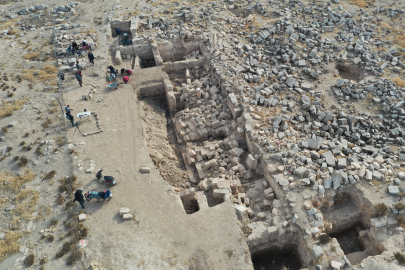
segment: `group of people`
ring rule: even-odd
[[[111,65],[107,67],[109,68],[110,73],[108,77],[108,79],[111,83],[112,82],[116,81],[118,74],[118,70],[116,69]],[[120,70],[122,77],[123,75],[123,82],[126,83],[129,81],[129,75],[130,77],[133,73],[132,70],[123,68]]]
[[[69,45],[68,49],[67,47],[67,51],[73,53],[71,54],[76,54],[74,53],[81,55],[80,49],[85,50],[89,49],[90,51],[91,49],[91,44],[88,43],[87,40],[85,40],[81,42],[81,49],[79,46],[76,41],[73,41],[71,45]]]

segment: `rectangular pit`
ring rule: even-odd
[[[254,270],[286,270],[284,269],[293,270],[297,270],[301,269],[302,265],[297,251],[294,246],[291,246],[281,250],[273,249],[266,250],[254,253],[251,257],[254,266]]]

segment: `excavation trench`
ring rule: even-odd
[[[271,249],[258,252],[252,255],[252,261],[254,266],[254,270],[282,270],[286,269],[293,270],[297,270],[301,269],[302,265],[297,251],[297,247],[293,245],[286,247],[282,249]]]

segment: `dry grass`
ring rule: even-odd
[[[405,256],[401,253],[398,252],[394,253],[395,260],[396,259],[399,263],[401,265],[405,265]]]
[[[359,7],[363,8],[367,6],[367,2],[364,0],[350,0],[349,3],[353,5],[355,5]]]
[[[32,266],[34,264],[35,258],[34,254],[32,253],[28,255],[27,255],[25,259],[24,260],[24,265],[28,267]]]
[[[2,261],[9,256],[19,251],[20,246],[19,242],[16,242],[23,236],[22,232],[11,231],[7,233],[6,233],[5,237],[1,240],[0,241],[0,262]]]
[[[387,205],[383,203],[380,203],[375,206],[377,216],[383,216],[387,214],[388,213],[388,209]]]
[[[65,141],[64,137],[60,136],[61,137],[56,138],[56,140],[55,140],[58,146],[61,147],[65,145],[66,145],[66,141]]]
[[[23,54],[23,59],[32,61],[37,60],[38,60],[39,56],[40,56],[40,52],[31,52],[33,53],[28,53],[24,55]]]
[[[391,80],[397,84],[397,85],[401,87],[405,87],[405,80],[402,79],[398,77],[394,78]]]
[[[52,65],[47,65],[43,67],[42,70],[49,74],[56,74],[58,70],[57,67],[56,67]]]
[[[46,173],[43,177],[44,180],[50,179],[54,177],[56,175],[56,171],[54,170],[51,171]]]
[[[27,157],[26,156],[22,156],[20,159],[19,163],[17,164],[21,167],[23,167],[27,165],[29,161]],[[31,150],[30,148],[29,150]]]
[[[405,228],[405,218],[402,216],[397,216],[397,218],[396,218],[400,226],[403,226],[401,227]]]
[[[4,101],[2,105],[0,107],[0,118],[6,117],[12,115],[14,111],[19,110],[20,110],[27,101],[28,100],[17,99],[13,101]]]
[[[16,191],[20,190],[21,186],[28,182],[32,181],[35,177],[35,173],[30,170],[26,170],[23,175],[16,175],[9,171],[0,172],[0,185],[2,188],[2,190],[7,190]]]
[[[394,207],[399,211],[403,210],[404,208],[405,210],[405,205],[402,203],[400,202],[394,205]]]

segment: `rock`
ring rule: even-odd
[[[119,214],[120,212],[120,216],[125,215],[123,214],[128,214],[130,212],[129,208],[125,207],[122,207],[124,208],[121,208]]]
[[[131,214],[123,214],[122,217],[123,220],[130,220],[134,218],[135,217]]]
[[[333,167],[335,166],[335,158],[332,153],[331,151],[328,151],[324,153],[320,156],[324,157],[326,162],[328,166]]]
[[[388,186],[388,190],[390,194],[394,195],[398,195],[399,194],[399,190],[398,186]]]
[[[341,269],[341,263],[340,263],[336,261],[331,261],[331,266],[333,269],[337,269],[337,270]]]
[[[286,186],[290,183],[289,182],[287,179],[286,180],[282,174],[276,174],[278,175],[273,175],[273,177],[278,184],[282,186]]]
[[[14,209],[16,207],[14,205],[10,205],[6,207],[5,210],[6,211],[10,211]]]
[[[86,220],[86,214],[83,213],[83,214],[78,215],[79,222],[82,222]]]
[[[405,178],[405,172],[399,172],[398,175],[399,178],[404,180]]]
[[[314,254],[315,258],[318,258],[324,254],[324,251],[321,246],[317,245],[314,245],[312,248],[312,253]]]
[[[326,178],[324,181],[324,188],[326,189],[330,189],[332,185],[332,179],[330,178]]]
[[[372,173],[372,178],[376,180],[381,180],[379,181],[383,180],[383,178],[382,174],[378,171],[374,170]]]
[[[151,169],[148,167],[141,167],[140,170],[141,173],[150,173]]]

